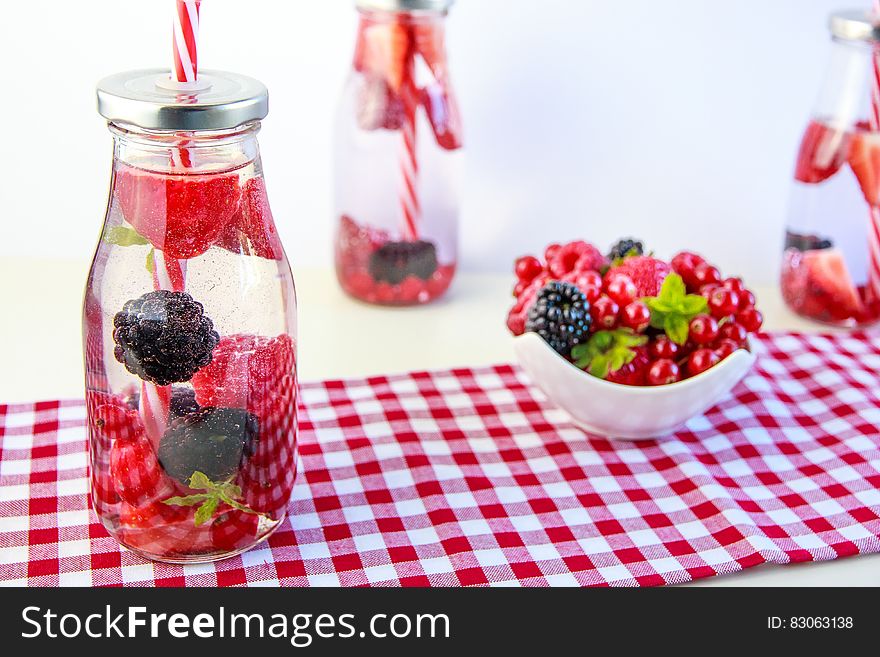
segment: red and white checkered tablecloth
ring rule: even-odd
[[[268,542],[243,555],[219,563],[184,567],[150,563],[116,545],[88,509],[83,402],[70,401],[0,406],[0,583],[15,585],[660,585],[738,571],[758,564],[824,560],[880,550],[880,339],[861,334],[836,337],[776,334],[757,342],[758,365],[730,398],[668,440],[640,443],[615,442],[593,437],[574,427],[515,367],[502,366],[306,384],[302,393],[301,474],[296,486],[289,520]]]

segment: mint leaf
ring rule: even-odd
[[[178,506],[194,506],[207,500],[209,496],[205,494],[197,494],[183,497],[178,496],[169,498],[163,501],[164,504]]]
[[[658,296],[654,297],[647,297],[643,299],[651,312],[651,326],[664,331],[673,342],[682,346],[687,340],[690,321],[699,314],[705,313],[708,309],[708,302],[702,295],[687,294],[686,286],[680,275],[671,272],[665,279]]]
[[[647,336],[638,335],[626,329],[619,329],[614,331],[600,331],[592,335],[587,342],[576,346],[572,351],[572,356],[575,360],[575,364],[597,378],[605,379],[610,373],[615,372],[633,361],[636,355],[635,348],[646,344],[648,340]]]
[[[196,510],[194,521],[195,526],[199,526],[202,525],[209,520],[217,508],[220,501],[220,497],[211,497]]]
[[[241,488],[229,481],[214,482],[202,472],[194,471],[188,482],[189,487],[206,492],[185,496],[172,497],[162,501],[166,504],[178,506],[198,506],[194,516],[194,522],[195,526],[203,525],[211,519],[221,503],[243,512],[258,515],[254,510],[239,501],[242,495]]]
[[[675,343],[679,345],[684,345],[687,340],[689,332],[689,321],[681,315],[676,314],[666,317],[663,328],[668,337]]]
[[[147,255],[146,260],[145,266],[148,273],[152,276],[155,272],[155,249],[151,248]]]
[[[125,226],[114,226],[105,231],[102,239],[106,242],[118,246],[125,247],[139,245],[145,245],[149,243],[147,239],[143,237],[133,229]]]

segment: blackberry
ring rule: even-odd
[[[194,472],[199,471],[215,482],[226,480],[237,472],[244,457],[254,453],[258,439],[259,425],[257,417],[243,409],[215,407],[204,407],[197,411],[173,420],[161,440],[158,451],[158,458],[161,465],[170,476],[185,485]]]
[[[588,340],[591,321],[589,302],[581,290],[569,283],[550,281],[539,291],[534,304],[529,311],[525,329],[538,334],[555,350],[563,356],[568,356],[574,346]]]
[[[618,241],[611,249],[607,257],[610,261],[621,260],[628,257],[644,255],[644,246],[642,242],[631,238],[627,238]]]
[[[425,241],[420,240],[409,242],[387,242],[371,254],[369,264],[369,273],[376,282],[385,282],[396,285],[402,282],[409,276],[414,276],[423,280],[429,280],[438,268],[435,244]]]
[[[158,290],[126,302],[122,311],[115,314],[113,336],[116,346],[114,353],[116,359],[125,365],[126,369],[146,381],[162,386],[190,380],[197,371],[211,362],[213,350],[219,341],[219,334],[214,330],[212,321],[204,314],[202,305],[186,293]]]
[[[180,417],[197,411],[201,408],[196,399],[195,390],[186,386],[172,386],[172,396],[169,408],[169,413],[172,418]],[[125,399],[127,406],[133,410],[138,410],[140,402],[140,392],[134,392]]]
[[[786,233],[785,248],[787,249],[792,248],[802,252],[813,250],[821,250],[833,248],[833,242],[829,239],[822,238],[816,235],[802,234],[789,231]]]

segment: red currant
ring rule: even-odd
[[[716,320],[710,316],[706,315],[698,315],[691,320],[689,327],[689,336],[692,341],[699,345],[705,345],[714,341],[718,335],[719,328]]]
[[[703,258],[691,252],[681,252],[674,257],[671,262],[673,270],[677,273],[688,283],[693,277],[694,271],[697,266],[705,262]]]
[[[743,345],[747,338],[747,331],[742,325],[736,322],[732,322],[728,321],[721,325],[719,329],[719,338],[726,339],[730,339],[738,345]]]
[[[730,339],[722,339],[715,344],[715,352],[719,359],[723,360],[740,348],[736,342]]]
[[[650,367],[647,374],[647,379],[648,385],[654,386],[671,384],[680,380],[681,376],[680,368],[674,361],[667,359],[661,359],[654,362]]]
[[[735,292],[740,296],[746,289],[743,282],[741,278],[736,277],[732,277],[724,280],[722,283],[723,286],[728,289]]]
[[[588,302],[591,304],[595,303],[602,295],[602,291],[601,287],[594,286],[590,286],[582,287],[579,284],[577,287],[583,292]]]
[[[529,281],[522,280],[518,280],[513,290],[513,297],[519,298],[523,291],[530,285]]]
[[[710,311],[714,317],[719,318],[736,313],[739,307],[739,297],[737,293],[724,287],[718,287],[709,294],[708,301]]]
[[[547,246],[544,253],[544,257],[545,261],[549,262],[558,251],[562,248],[560,244],[556,243],[552,243]]]
[[[687,367],[688,371],[691,376],[695,376],[708,370],[720,361],[719,357],[713,350],[706,348],[701,348],[693,352],[688,358]]]
[[[754,307],[757,302],[755,295],[749,290],[745,290],[739,293],[740,299],[740,309],[743,310]]]
[[[652,358],[657,360],[662,359],[674,359],[681,349],[678,345],[665,335],[659,335],[656,339],[649,344],[649,353]]]
[[[637,299],[638,291],[634,283],[630,277],[623,274],[618,274],[608,280],[605,287],[607,295],[621,306],[626,306]]]
[[[614,300],[607,296],[602,296],[591,305],[590,312],[593,324],[596,330],[609,329],[614,327],[617,322],[617,317],[620,309],[618,304]]]
[[[705,285],[712,284],[720,284],[722,279],[720,272],[717,268],[705,262],[704,262],[696,266],[693,273],[693,278],[696,283],[695,287],[698,289]]]
[[[621,315],[621,321],[622,325],[638,333],[644,332],[650,324],[651,316],[650,311],[646,304],[640,301],[634,301],[623,307]]]
[[[543,272],[544,268],[540,261],[535,256],[527,255],[517,259],[515,263],[515,273],[520,281],[530,282]]]
[[[741,310],[737,315],[737,323],[743,326],[747,332],[757,332],[763,324],[763,317],[762,313],[753,307],[751,307]]]
[[[576,276],[574,284],[582,290],[587,287],[596,287],[601,289],[603,285],[603,280],[601,275],[595,271],[589,270],[581,272]]]

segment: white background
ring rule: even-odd
[[[459,0],[448,18],[451,63],[464,114],[468,163],[462,222],[463,267],[472,270],[505,270],[517,254],[537,250],[550,241],[583,237],[606,247],[621,233],[639,235],[665,256],[682,246],[695,248],[756,284],[775,278],[794,154],[828,57],[827,16],[842,0]],[[94,84],[104,75],[124,69],[162,65],[170,59],[171,0],[5,2],[0,21],[0,58],[4,62],[0,175],[3,231],[0,254],[88,258],[97,238],[105,202],[112,141],[94,107]],[[200,64],[250,74],[269,85],[272,107],[261,137],[270,196],[284,242],[295,267],[330,265],[332,112],[351,61],[357,15],[349,0],[204,0]]]

